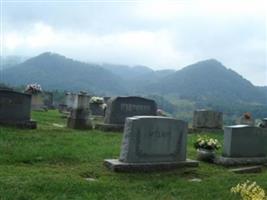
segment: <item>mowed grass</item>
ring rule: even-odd
[[[98,131],[78,131],[58,126],[66,124],[65,118],[64,120],[57,111],[50,111],[46,112],[34,112],[32,118],[38,121],[38,128],[35,130],[22,130],[14,128],[4,127],[0,127],[0,200],[15,199],[25,200],[36,199],[91,199],[126,200],[130,199],[143,200],[188,200],[192,199],[201,200],[218,200],[239,199],[238,197],[230,193],[230,188],[238,183],[249,179],[255,181],[267,191],[267,171],[265,170],[259,174],[246,174],[241,175],[228,172],[226,168],[201,162],[199,167],[195,169],[190,168],[164,172],[142,173],[115,173],[108,170],[103,166],[103,160],[109,158],[118,158],[120,151],[120,147],[122,134],[116,133],[106,133]],[[195,159],[197,153],[193,148],[193,142],[196,138],[196,135],[189,135],[187,149],[189,158]],[[221,141],[223,140],[222,133],[213,134],[208,133]],[[192,182],[190,180],[196,178],[201,179],[201,182]]]

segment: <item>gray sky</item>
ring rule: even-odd
[[[22,1],[2,0],[2,29],[1,34],[2,38],[1,45],[3,56],[12,55],[34,56],[46,51],[56,52],[75,59],[92,62],[104,62],[133,65],[145,65],[155,69],[161,69],[172,68],[178,70],[185,66],[204,59],[214,58],[223,63],[226,67],[231,68],[256,85],[267,85],[267,42],[266,38],[267,28],[266,10],[267,6],[265,0],[198,0],[176,1],[53,1]]]

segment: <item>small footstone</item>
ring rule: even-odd
[[[194,179],[190,179],[189,182],[202,182],[202,179],[196,178],[192,178]]]
[[[244,173],[258,173],[262,172],[262,166],[258,165],[260,166],[241,167],[241,168],[230,169],[229,171],[232,172],[241,174]]]
[[[51,124],[55,127],[64,128],[64,125],[59,124],[55,123]]]
[[[96,179],[88,177],[89,178],[85,178],[85,180],[91,182],[96,181]]]

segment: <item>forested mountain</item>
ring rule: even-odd
[[[4,70],[3,73],[4,80],[8,85],[19,86],[31,83],[40,83],[44,89],[49,90],[57,89],[58,90],[79,91],[84,90],[99,95],[133,95],[152,96],[159,101],[168,109],[172,111],[178,101],[185,105],[189,104],[192,110],[192,104],[197,108],[207,107],[231,111],[237,109],[245,108],[249,109],[249,106],[254,106],[252,110],[256,108],[258,113],[263,111],[261,105],[267,105],[267,87],[256,87],[237,73],[230,69],[228,69],[219,62],[213,59],[203,61],[187,66],[180,70],[163,70],[155,71],[148,67],[142,66],[135,66],[131,67],[127,66],[110,64],[98,64],[79,62],[54,53],[44,53]],[[186,100],[191,103],[184,102]]]
[[[264,94],[266,99],[267,99],[267,86],[259,86],[257,87],[260,92]],[[267,77],[266,76],[266,78],[267,78]],[[266,103],[267,103],[267,102],[266,101]]]
[[[11,68],[4,70],[3,75],[5,83],[18,86],[21,85],[25,85],[31,83],[39,83],[44,88],[48,90],[54,89],[74,91],[78,91],[83,90],[92,92],[97,93],[104,93],[108,95],[116,93],[121,94],[124,92],[124,86],[123,82],[119,77],[108,70],[103,68],[99,65],[89,64],[73,60],[57,54],[48,53],[44,53],[40,55],[27,60],[26,61]]]
[[[193,64],[186,67],[157,81],[156,83],[144,86],[144,91],[148,91],[159,94],[164,95],[173,95],[184,99],[189,99],[197,101],[217,102],[221,102],[228,103],[226,102],[247,103],[266,103],[266,97],[263,91],[261,91],[256,87],[237,73],[232,70],[225,67],[219,62],[213,59],[210,59]]]

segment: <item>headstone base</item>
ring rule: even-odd
[[[107,124],[101,123],[103,124],[97,123],[99,124],[95,124],[95,129],[100,130],[106,132],[123,132],[124,128],[124,125],[112,124]]]
[[[37,127],[37,122],[32,120],[30,120],[28,121],[11,122],[6,122],[0,121],[0,123],[1,125],[14,126],[18,128],[29,129],[36,129]]]
[[[225,166],[233,166],[250,165],[254,165],[263,164],[267,163],[267,157],[244,157],[240,158],[226,157],[220,156],[214,160],[214,163]]]
[[[117,159],[107,159],[105,160],[104,161],[104,165],[109,169],[112,171],[117,172],[141,172],[160,171],[166,171],[175,169],[179,168],[188,167],[198,167],[199,163],[198,161],[187,159],[186,161],[176,162],[169,162],[149,163],[128,163],[122,162]]]
[[[68,128],[79,129],[83,129],[90,130],[92,129],[92,125],[89,120],[90,119],[78,119],[68,118],[67,122],[67,126]]]
[[[239,168],[231,169],[228,171],[233,172],[238,174],[251,173],[258,173],[262,172],[262,166],[260,165],[256,165],[258,166],[243,167]]]

